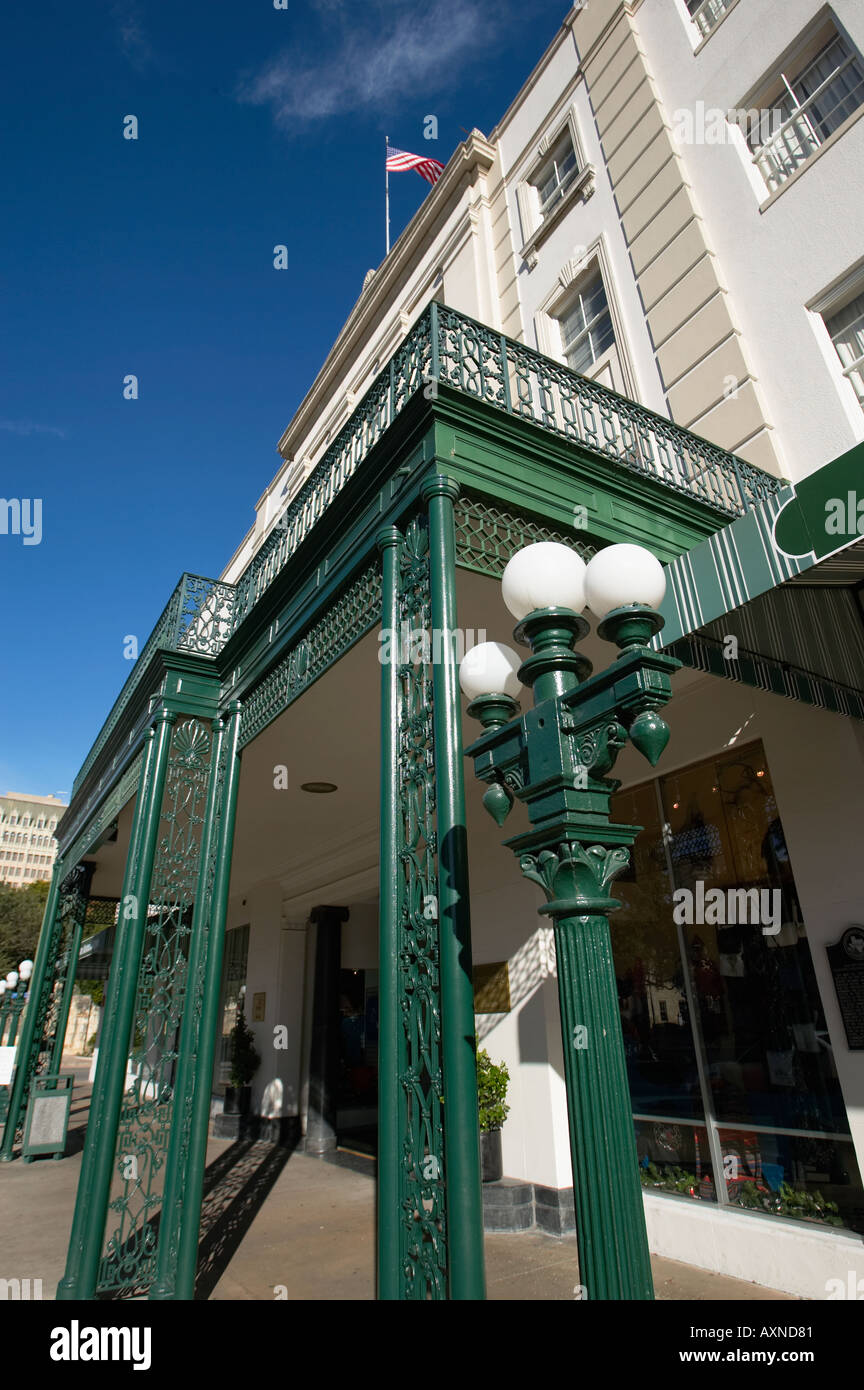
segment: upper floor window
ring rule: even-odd
[[[864,409],[864,290],[841,309],[824,317],[825,325],[831,337],[843,368],[843,374],[848,377]]]
[[[723,16],[736,2],[736,0],[686,0],[687,7],[693,21],[700,35],[707,37],[712,31]]]
[[[584,279],[559,315],[563,353],[571,370],[584,374],[598,362],[615,341],[612,319],[602,276],[598,268]]]
[[[571,133],[568,128],[558,140],[545,161],[531,180],[538,193],[540,216],[545,217],[563,197],[579,173],[579,164]]]
[[[864,60],[848,39],[830,23],[822,26],[798,54],[764,84],[752,105],[765,111],[770,108],[771,121],[750,122],[747,137],[756,164],[770,192],[775,191],[856,111],[864,105]]]

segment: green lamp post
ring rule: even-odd
[[[468,651],[460,669],[460,684],[485,732],[467,749],[479,779],[489,784],[482,803],[500,826],[517,798],[527,806],[532,829],[505,842],[515,852],[524,876],[542,887],[548,902],[538,910],[553,918],[571,1148],[580,1279],[592,1301],[654,1298],[628,1087],[608,917],[620,904],[609,894],[612,880],[625,869],[640,827],[612,823],[608,804],[619,783],[607,775],[628,739],[654,766],[668,741],[669,729],[657,713],[671,697],[671,676],[681,663],[646,646],[664,621],[656,611],[665,591],[665,575],[656,557],[637,545],[613,545],[599,552],[587,565],[567,545],[541,543],[524,548],[511,559],[502,578],[503,599],[519,623],[513,635],[533,652],[524,662],[510,648],[487,642]],[[618,647],[617,657],[599,674],[574,647],[591,629],[581,613],[586,603],[600,620],[598,634]],[[534,706],[519,714],[519,682],[533,688]]]

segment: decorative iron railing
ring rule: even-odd
[[[782,486],[782,481],[693,434],[669,420],[468,317],[432,301],[374,382],[234,585],[185,573],[149,638],[73,785],[73,796],[101,754],[124,709],[130,703],[153,651],[166,648],[215,656],[239,626],[414,394],[429,383],[440,383],[548,430],[615,464],[702,503],[726,518],[742,515]],[[103,775],[109,778],[123,753],[119,751]]]
[[[728,518],[742,515],[781,487],[781,481],[638,404],[454,310],[433,302],[421,315],[396,353],[382,371],[237,581],[233,623],[238,626],[416,390],[428,382],[440,382],[554,432],[621,466],[704,503]]]
[[[117,722],[138,688],[144,672],[153,653],[159,649],[190,650],[203,655],[215,656],[224,644],[232,629],[233,586],[192,574],[184,573],[152,631],[97,738],[73,783],[73,797],[97,760]],[[116,765],[119,754],[105,772],[110,774]]]

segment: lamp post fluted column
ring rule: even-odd
[[[610,893],[612,882],[629,864],[630,849],[641,828],[612,822],[609,801],[620,784],[607,775],[628,740],[654,766],[670,735],[657,710],[671,698],[671,674],[681,663],[646,646],[663,621],[641,597],[640,587],[654,597],[660,565],[648,554],[639,573],[639,557],[606,555],[602,564],[636,565],[636,601],[605,608],[598,634],[618,646],[619,654],[605,671],[591,675],[591,663],[573,648],[590,627],[575,609],[583,607],[583,561],[565,546],[543,544],[526,549],[510,563],[528,571],[527,600],[504,593],[512,612],[525,614],[514,636],[531,647],[532,655],[517,669],[517,655],[493,642],[474,649],[463,662],[462,687],[473,698],[468,710],[486,729],[468,750],[479,778],[490,785],[483,799],[487,810],[502,825],[516,797],[527,805],[532,829],[505,842],[517,857],[524,876],[541,887],[548,901],[538,911],[553,918],[569,1124],[580,1279],[590,1300],[651,1300],[653,1290],[608,917],[620,905]],[[515,696],[520,682],[533,688],[534,705],[519,717]],[[543,607],[556,587],[555,565],[571,608]],[[611,551],[630,552],[637,548],[622,545]],[[539,561],[532,576],[528,560]]]

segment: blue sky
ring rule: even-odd
[[[446,159],[471,127],[490,132],[566,15],[567,0],[293,0],[281,11],[269,0],[92,0],[84,6],[51,1],[6,10],[0,104],[5,166],[0,241],[0,497],[42,500],[42,541],[0,533],[0,792],[65,793],[131,667],[123,654],[127,634],[144,642],[183,570],[217,576],[248,528],[257,498],[277,468],[276,444],[384,249],[383,136],[399,147]],[[429,190],[418,174],[391,177],[392,237],[401,233]],[[122,383],[129,373],[138,376],[138,400],[124,400]],[[438,117],[438,142],[422,139],[427,114]],[[273,269],[273,247],[288,246],[289,268]],[[122,138],[126,115],[138,118],[138,140]]]

